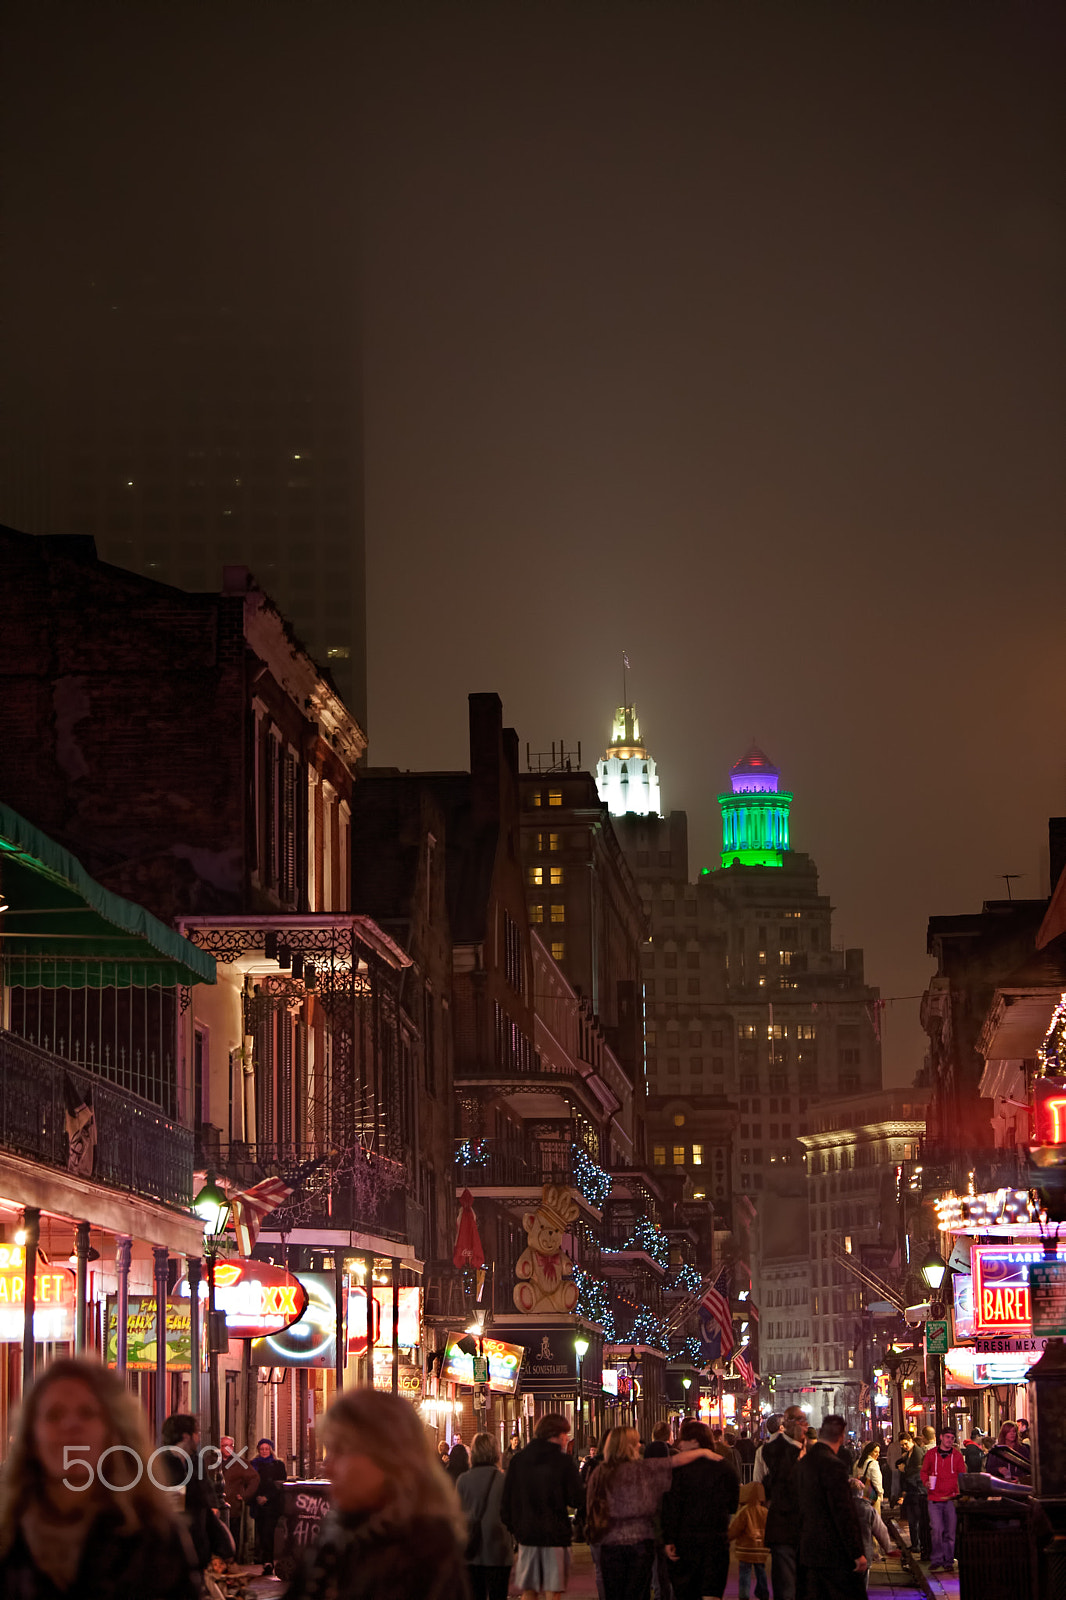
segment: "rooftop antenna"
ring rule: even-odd
[[[1014,873],[1006,873],[1000,875],[1006,883],[1008,899],[1009,902],[1012,902],[1011,884],[1012,880],[1016,880],[1025,875]]]
[[[623,718],[625,721],[625,712],[628,704],[627,695],[627,673],[630,667],[629,659],[627,653],[624,649],[622,653],[623,677],[623,698],[622,702],[623,710]]]

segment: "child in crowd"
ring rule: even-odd
[[[753,1576],[755,1587],[755,1600],[770,1600],[766,1569],[769,1552],[764,1541],[768,1514],[763,1483],[754,1481],[742,1485],[740,1492],[740,1506],[729,1525],[729,1538],[734,1542],[739,1566],[739,1600],[751,1600],[751,1589]]]

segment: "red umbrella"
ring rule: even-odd
[[[456,1268],[482,1268],[485,1264],[485,1257],[473,1208],[473,1197],[467,1188],[461,1195],[461,1211],[459,1216],[457,1234],[453,1256],[453,1263]]]

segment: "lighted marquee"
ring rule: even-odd
[[[67,1268],[46,1267],[39,1262],[35,1280],[34,1337],[39,1342],[69,1342],[73,1337],[73,1317],[75,1282],[74,1274]],[[24,1330],[25,1274],[25,1253],[22,1245],[0,1245],[0,1341],[11,1343],[21,1342]]]
[[[486,1336],[482,1341],[483,1350],[489,1364],[489,1389],[503,1393],[515,1393],[518,1377],[526,1347],[509,1344]],[[474,1384],[473,1355],[458,1349],[458,1335],[449,1340],[441,1374],[443,1380],[470,1386]]]
[[[1037,1208],[1029,1190],[1001,1189],[993,1192],[965,1195],[949,1194],[935,1202],[940,1231],[954,1235],[998,1235],[1004,1237],[1041,1237],[1041,1227]]]
[[[973,1292],[974,1326],[977,1335],[1023,1333],[1031,1333],[1031,1309],[1029,1285],[1029,1265],[1047,1259],[1042,1244],[992,1245],[977,1244],[973,1250]],[[1066,1250],[1057,1247],[1056,1260],[1066,1260]]]
[[[308,1304],[308,1293],[296,1276],[273,1264],[243,1258],[216,1262],[215,1270],[215,1305],[225,1316],[228,1333],[231,1337],[257,1339],[278,1333],[302,1319]],[[179,1284],[178,1293],[181,1298],[190,1299],[190,1288],[187,1276]],[[209,1292],[207,1284],[202,1279],[199,1286],[199,1298],[206,1302]]]

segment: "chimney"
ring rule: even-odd
[[[468,696],[469,710],[471,794],[474,819],[479,822],[498,820],[500,811],[500,794],[502,770],[502,702],[496,693],[481,693]]]

